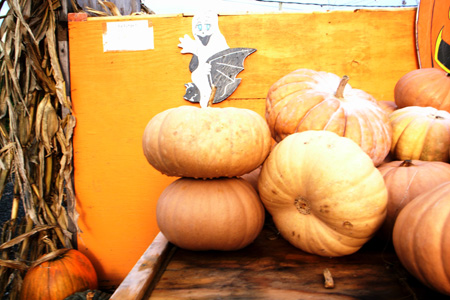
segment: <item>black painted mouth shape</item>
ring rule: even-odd
[[[442,34],[443,28],[442,28],[439,34],[436,45],[436,49],[435,58],[438,64],[448,73],[450,73],[450,46],[447,42],[442,39]]]

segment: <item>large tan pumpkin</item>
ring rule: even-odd
[[[440,161],[447,162],[449,159],[450,143],[450,113],[431,107],[410,106],[395,110],[389,115],[393,131],[391,151],[396,160],[411,160]]]
[[[270,151],[272,143],[270,132],[264,118],[255,112],[248,109],[230,107],[226,108],[217,108],[213,107],[201,108],[190,106],[183,106],[169,109],[158,114],[151,119],[145,129],[142,142],[145,157],[154,168],[169,176],[203,178],[230,177],[238,176],[248,173],[261,165]]]
[[[444,71],[437,68],[420,68],[407,73],[399,79],[394,89],[394,94],[395,102],[400,109],[409,106],[419,106],[426,107],[430,106],[440,110],[444,110],[450,113],[450,76]]]
[[[348,77],[341,78],[332,73],[322,72],[306,69],[298,69],[281,78],[270,87],[266,100],[266,118],[273,137],[276,141],[280,141],[292,133],[310,130],[326,130],[351,139],[357,143],[372,159],[375,165],[380,165],[389,152],[391,143],[391,130],[387,113],[378,105],[376,99],[369,94],[359,89],[354,89],[347,83]]]
[[[395,223],[393,234],[393,244],[398,257],[403,266],[414,276],[426,285],[446,295],[450,295],[450,194],[450,182],[446,182],[418,196],[405,206],[399,214]]]
[[[386,217],[387,191],[383,178],[370,159],[354,141],[327,131],[306,131],[288,136],[275,147],[263,165],[258,182],[259,193],[264,205],[273,218],[274,223],[283,237],[295,246],[307,252],[323,256],[341,256],[354,253],[376,233]]]
[[[156,213],[158,226],[169,241],[182,248],[192,250],[221,250],[225,251],[241,249],[253,242],[263,228],[265,213],[263,206],[256,192],[249,182],[241,178],[223,178],[206,180],[189,178],[180,178],[169,185],[163,192],[158,200]]]
[[[388,190],[388,196],[387,217],[380,231],[380,236],[386,239],[391,239],[395,221],[400,211],[413,199],[423,193],[445,182],[450,181],[450,164],[444,162],[434,161],[427,161],[414,160],[410,161],[393,161],[380,165],[378,168],[384,179]]]

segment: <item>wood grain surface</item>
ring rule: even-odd
[[[281,237],[277,237],[272,225],[266,227],[254,243],[242,250],[230,252],[209,251],[205,252],[194,252],[178,248],[160,277],[153,290],[148,290],[144,298],[129,298],[133,299],[251,299],[334,299],[338,300],[359,299],[389,300],[393,299],[442,300],[446,297],[424,286],[405,271],[399,262],[392,246],[375,238],[353,255],[331,258],[308,254],[294,247]],[[334,282],[334,288],[325,288],[324,269],[329,270]]]
[[[71,89],[74,114],[77,120],[74,136],[74,179],[81,232],[78,236],[78,248],[92,260],[98,273],[101,287],[117,287],[126,276],[159,231],[156,224],[155,207],[160,194],[174,179],[161,174],[151,167],[144,158],[141,143],[144,128],[152,117],[163,110],[182,105],[193,105],[183,99],[185,83],[191,82],[189,68],[190,54],[182,55],[177,45],[184,34],[191,34],[192,16],[172,15],[152,15],[88,18],[77,15],[69,20],[69,38]],[[223,107],[230,106],[248,108],[264,115],[266,94],[270,86],[281,77],[296,69],[307,68],[348,75],[352,87],[366,90],[380,100],[392,100],[395,82],[407,72],[417,67],[414,32],[416,10],[412,9],[368,11],[362,10],[337,12],[224,15],[219,16],[219,26],[230,47],[248,47],[258,49],[245,60],[245,70],[239,74],[241,84],[231,97],[216,106]],[[137,51],[103,51],[103,37],[107,22],[125,22],[145,19],[154,31],[154,49]]]

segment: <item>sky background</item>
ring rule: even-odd
[[[144,4],[158,14],[174,14],[181,13],[192,14],[205,7],[205,3],[209,3],[218,13],[243,12],[272,12],[280,10],[280,4],[274,0],[261,1],[251,0],[212,0],[208,1],[200,0],[192,0],[188,1],[178,0],[143,0]],[[377,7],[404,7],[417,6],[420,0],[309,0],[303,1],[287,0],[281,5],[282,11],[287,11],[291,12],[300,11],[318,11],[340,9],[350,9],[363,8],[368,6]]]

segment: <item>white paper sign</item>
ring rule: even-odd
[[[103,34],[103,46],[104,52],[113,51],[138,51],[154,49],[154,33],[152,24],[147,20],[137,20],[135,21],[109,22],[106,23],[106,27]]]

